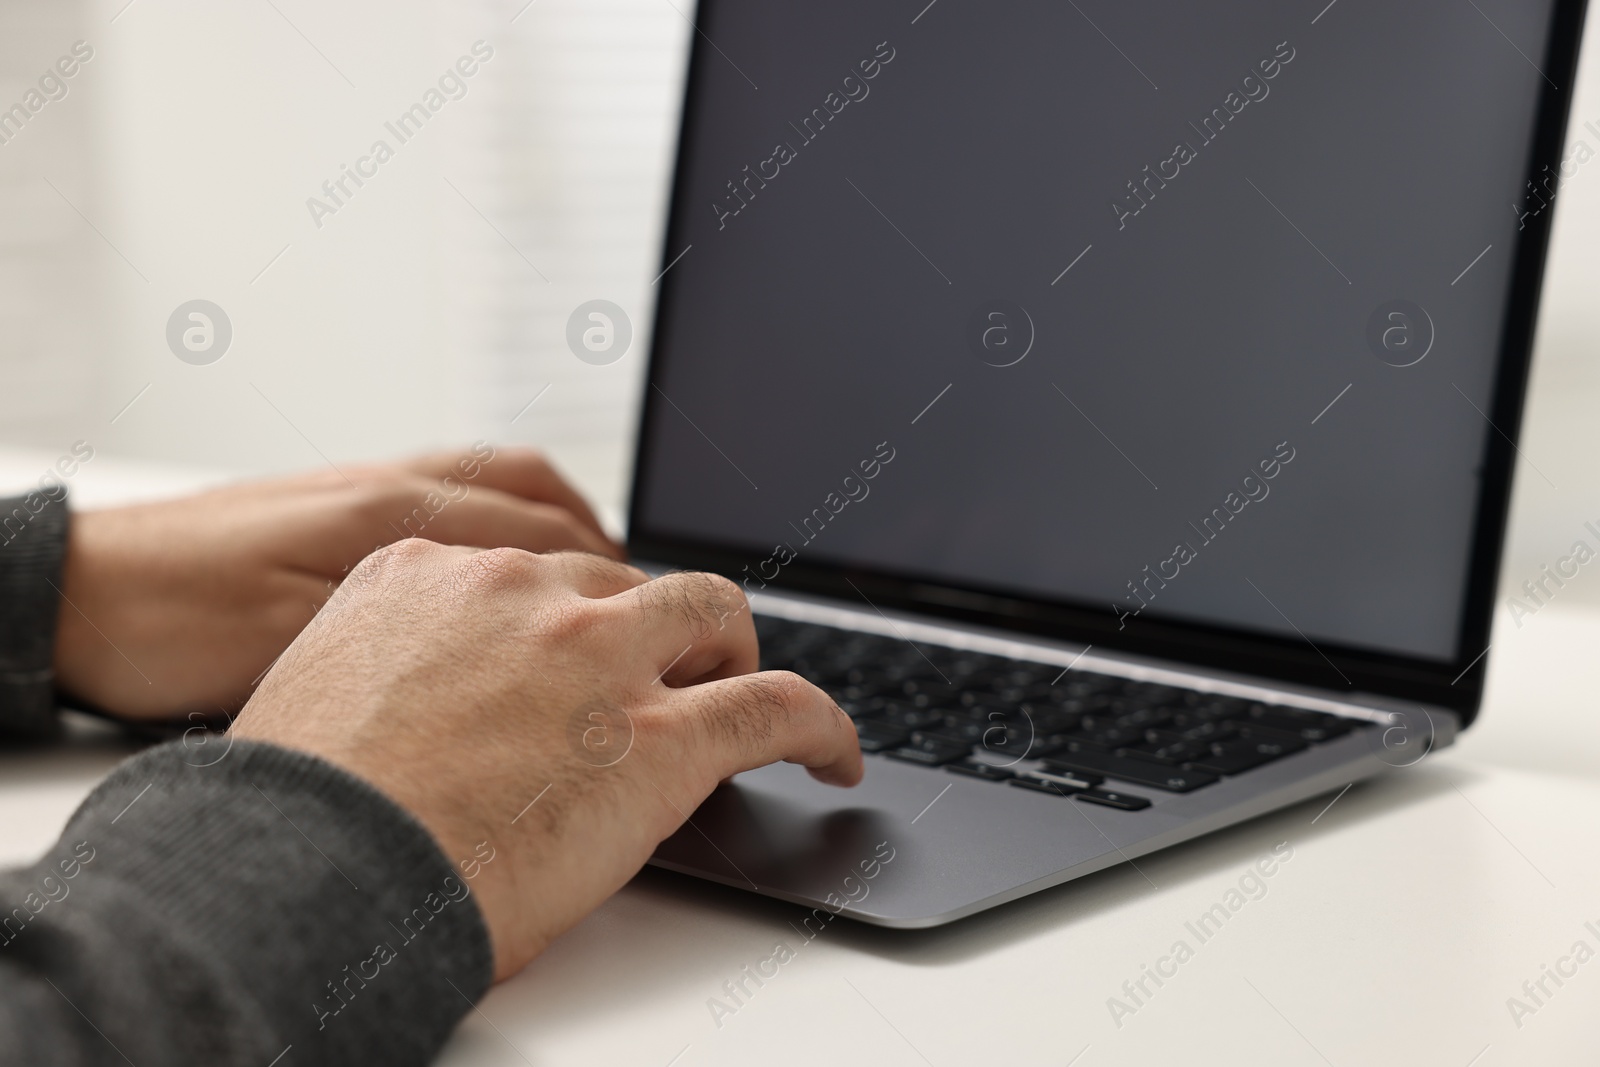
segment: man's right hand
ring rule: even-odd
[[[822,782],[853,786],[864,773],[854,727],[828,695],[787,671],[757,673],[757,644],[748,604],[736,583],[704,573],[676,573],[654,580],[633,567],[584,553],[535,554],[513,549],[478,551],[409,539],[375,553],[360,564],[267,676],[232,729],[239,736],[313,753],[367,780],[417,817],[454,862],[470,858],[479,842],[489,841],[495,856],[471,882],[493,942],[496,980],[512,975],[628,880],[724,777],[780,760],[803,764]]]

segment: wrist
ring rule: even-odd
[[[85,572],[89,567],[82,541],[82,515],[71,524],[64,539],[59,573],[54,582],[56,605],[52,665],[57,691],[69,698],[100,707],[107,697],[105,655],[117,655],[102,631],[97,630],[85,611],[94,609],[86,590],[90,587]]]

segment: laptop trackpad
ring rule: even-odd
[[[897,926],[930,926],[1036,888],[1035,883],[1118,863],[1117,844],[1129,844],[1179,821],[1150,810],[1132,814],[1085,807],[1074,801],[887,761],[870,760],[866,781],[847,791],[817,783],[800,767],[780,764],[737,776],[732,784],[718,788],[680,830],[657,848],[652,864],[799,903],[830,906],[865,921]]]

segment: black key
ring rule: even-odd
[[[1025,728],[1020,730],[1009,730],[986,734],[980,744],[983,749],[996,755],[1013,759],[1038,758],[1053,754],[1066,746],[1067,738],[1059,735],[1040,736],[1031,734]]]
[[[947,721],[952,720],[974,723],[992,724],[1000,720],[990,720],[988,711],[981,707],[971,707],[960,704],[944,704],[939,707],[944,714]]]
[[[910,731],[876,722],[858,720],[856,723],[860,747],[863,752],[881,752],[896,747],[907,739]]]
[[[1211,753],[1188,762],[1185,766],[1211,773],[1225,775],[1238,774],[1279,758],[1306,749],[1305,743],[1296,740],[1284,741],[1255,739],[1213,743]]]
[[[897,638],[851,631],[844,639],[848,646],[868,657],[885,658],[905,650],[907,643]]]
[[[979,679],[986,679],[996,672],[1004,668],[1008,661],[1002,658],[982,653],[970,652],[956,652],[943,667],[946,674],[952,682],[964,685],[980,684]]]
[[[1084,791],[1067,785],[1038,778],[1024,777],[1015,777],[1010,780],[1010,785],[1035,791],[1042,792],[1064,797],[1073,795]]]
[[[1308,745],[1296,734],[1256,724],[1252,722],[1242,722],[1237,724],[1236,736],[1239,740],[1282,746],[1283,750],[1276,755],[1281,755],[1302,750]]]
[[[1094,730],[1086,729],[1082,732],[1070,735],[1070,744],[1073,751],[1113,752],[1118,749],[1139,743],[1143,737],[1142,732],[1131,728],[1116,727]]]
[[[1218,781],[1215,775],[1198,770],[1175,768],[1134,757],[1080,751],[1071,753],[1060,753],[1044,761],[1046,766],[1076,772],[1092,773],[1173,792],[1185,793]]]
[[[1180,701],[1186,692],[1171,686],[1145,682],[1128,681],[1121,688],[1121,695],[1127,699],[1149,705]]]
[[[925,708],[933,706],[935,702],[929,694],[921,691],[914,685],[907,691],[907,683],[880,677],[867,679],[858,683],[844,684],[836,681],[830,685],[822,685],[826,689],[843,688],[860,699],[873,699],[884,705],[891,704]]]
[[[1027,686],[1041,684],[1047,684],[1061,673],[1061,668],[1052,665],[1013,660],[1008,666],[1007,674],[1011,685],[1018,686]]]
[[[1065,787],[1076,789],[1088,789],[1102,784],[1104,780],[1102,775],[1073,772],[1058,771],[1047,769],[1020,774],[1019,777],[1027,777],[1054,782]]]
[[[859,704],[863,706],[882,695],[875,687],[868,685],[834,683],[836,684],[822,686],[826,691],[842,704],[848,702]]]
[[[1084,716],[1076,712],[1028,705],[1021,709],[1027,722],[1031,723],[1037,734],[1062,734],[1076,732],[1082,728]]]
[[[908,729],[923,729],[943,720],[944,713],[934,709],[912,705],[904,702],[888,700],[881,700],[869,705],[869,710],[864,713],[864,718]]]
[[[1237,775],[1272,761],[1273,757],[1264,756],[1247,749],[1241,749],[1219,754],[1214,754],[1191,762],[1185,766],[1207,773],[1225,776]]]
[[[1125,754],[1166,764],[1176,765],[1194,761],[1199,761],[1212,754],[1210,745],[1203,741],[1181,739],[1161,744],[1148,744],[1132,749],[1120,750]]]
[[[867,673],[869,679],[897,690],[900,684],[911,675],[911,665],[904,662],[891,659],[878,658],[873,661],[874,665]]]
[[[843,636],[841,632],[833,628],[801,623],[785,622],[782,627],[774,636],[770,643],[776,657],[792,659],[813,651],[824,651],[836,644]]]
[[[1073,732],[1081,727],[1083,716],[1042,706],[1027,704],[1014,705],[992,700],[983,702],[971,702],[958,709],[951,709],[951,714],[962,714],[994,728],[1012,730],[1024,734],[1046,735]]]
[[[985,723],[951,715],[919,731],[919,736],[923,734],[937,736],[952,742],[964,744],[969,749],[982,742],[989,728]]]
[[[964,707],[982,708],[987,707],[1005,707],[1009,705],[994,693],[971,686],[965,686],[957,697],[957,703]]]
[[[1174,725],[1181,728],[1183,738],[1210,742],[1228,739],[1237,735],[1238,724],[1229,720],[1221,720],[1191,724],[1176,720]]]
[[[1070,669],[1061,679],[1058,686],[1074,696],[1086,696],[1091,694],[1115,691],[1120,688],[1123,680],[1107,675]]]
[[[1020,687],[1005,685],[977,692],[985,702],[997,703],[1007,706],[1015,706],[1030,701],[1034,696],[1034,690],[1030,687]]]
[[[928,766],[939,766],[969,756],[971,746],[917,733],[906,745],[886,751],[886,755],[896,759]]]
[[[1019,705],[1036,699],[1039,693],[1036,687],[1030,686],[997,685],[974,692],[985,701],[1010,706]]]
[[[939,732],[951,737],[959,737],[969,745],[980,744],[985,736],[994,736],[998,726],[985,718],[968,717],[964,715],[946,715],[941,726],[936,726]]]
[[[853,720],[860,721],[867,718],[875,706],[868,702],[848,699],[842,696],[836,696],[834,696],[841,709]]]
[[[1116,720],[1117,725],[1121,727],[1140,729],[1162,728],[1171,723],[1174,717],[1174,710],[1163,707],[1145,707],[1119,716]]]
[[[920,685],[935,685],[954,696],[955,692],[950,683],[950,676],[940,668],[938,659],[924,659],[920,655],[901,664],[893,673],[903,681],[914,681]]]
[[[841,684],[847,681],[847,676],[850,666],[849,662],[841,659],[830,650],[819,653],[809,653],[793,658],[789,664],[789,669],[822,686]]]
[[[1055,707],[1064,712],[1073,712],[1079,715],[1104,715],[1118,704],[1117,697],[1104,693],[1092,693],[1087,696],[1070,696]]]
[[[756,614],[753,618],[753,623],[759,639],[764,643],[771,640],[775,640],[783,631],[787,623],[779,617]]]
[[[1147,746],[1154,747],[1173,744],[1183,741],[1188,740],[1182,733],[1161,729],[1149,729],[1144,732],[1144,741]]]
[[[1192,693],[1187,695],[1194,699],[1185,701],[1182,713],[1192,725],[1207,722],[1248,717],[1250,710],[1255,706],[1251,702],[1236,698]]]
[[[860,687],[869,691],[876,693],[882,692],[892,687],[893,683],[888,682],[875,670],[863,665],[857,664],[846,670],[840,677],[837,684]]]
[[[1150,807],[1152,802],[1147,798],[1115,791],[1092,789],[1075,794],[1076,799],[1083,801],[1126,811],[1138,811]]]
[[[947,764],[946,769],[952,772],[968,776],[996,782],[1006,781],[1016,776],[1009,768],[998,767],[968,759]]]
[[[1257,724],[1292,734],[1307,742],[1322,742],[1347,733],[1354,726],[1350,721],[1333,715],[1302,709],[1283,707],[1269,707],[1256,710],[1248,721]]]
[[[1028,723],[1016,715],[1002,715],[998,713],[989,713],[981,716],[974,716],[969,721],[981,727],[979,743],[992,746],[1010,742],[1026,743],[1035,733]]]
[[[949,683],[938,678],[908,678],[899,685],[899,694],[906,699],[922,698],[921,703],[952,703],[958,700],[959,690]]]
[[[1008,679],[1009,660],[998,660],[991,663],[976,666],[962,677],[961,684],[968,688],[976,690],[987,690],[1006,687],[1011,684]]]

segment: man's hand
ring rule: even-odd
[[[860,780],[863,765],[852,723],[826,694],[788,672],[757,673],[757,640],[747,604],[736,583],[703,573],[675,573],[656,580],[625,564],[579,553],[533,554],[508,548],[479,552],[408,539],[366,558],[273,668],[232,729],[235,735],[314,753],[369,781],[421,820],[453,861],[468,860],[485,841],[493,854],[472,883],[494,947],[496,979],[509,977],[623,884],[724,778],[780,759],[804,765],[821,781],[848,786]]]
[[[354,566],[375,549],[409,537],[484,548],[513,547],[535,552],[575,549],[621,557],[581,498],[536,452],[481,446],[470,452],[444,453],[398,464],[328,472],[231,487],[182,500],[73,515],[65,564],[55,666],[59,685],[72,697],[129,719],[175,719],[193,711],[216,717],[242,706],[256,680],[304,627]]]

